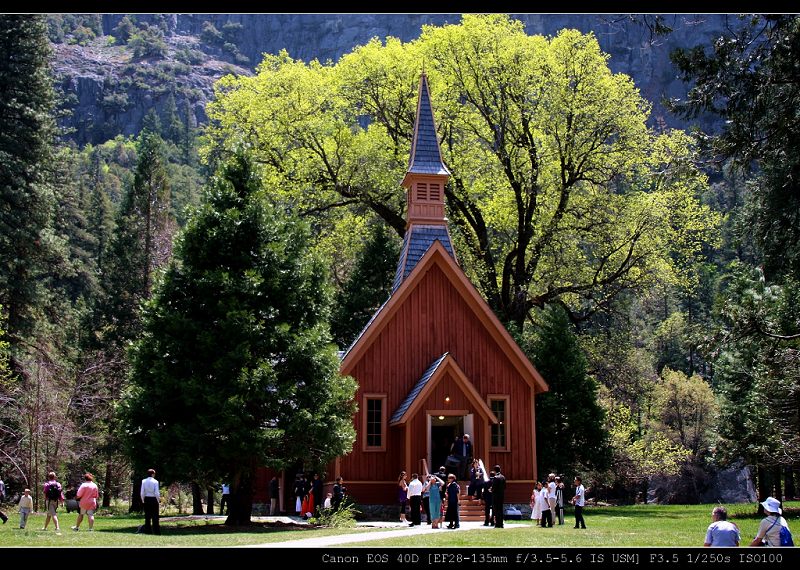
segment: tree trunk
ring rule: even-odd
[[[757,512],[762,517],[764,513],[763,507],[760,503],[764,501],[769,496],[768,489],[766,471],[764,467],[760,464],[756,465],[757,479],[758,501],[759,503]]]
[[[112,467],[110,457],[106,462],[105,476],[104,480],[103,491],[102,508],[110,508],[112,481]]]
[[[133,489],[131,498],[131,502],[128,513],[132,513],[134,512],[139,513],[143,512],[143,503],[140,495],[141,491],[141,482],[138,478],[133,480]]]
[[[783,502],[783,492],[781,478],[781,466],[775,466],[772,471],[774,480],[773,485],[773,491],[772,495],[781,502]]]
[[[237,474],[231,484],[230,500],[229,514],[224,524],[234,526],[247,525],[251,525],[251,519],[253,500],[253,481],[255,468]]]
[[[192,512],[193,515],[201,515],[205,514],[203,510],[202,501],[202,494],[201,490],[200,485],[195,482],[191,482],[192,496],[192,501],[193,505]]]
[[[207,501],[207,510],[206,514],[210,515],[214,515],[214,503],[215,497],[214,488],[210,485],[207,489],[208,496]]]
[[[787,500],[794,499],[797,495],[796,486],[795,488],[794,470],[792,466],[786,466],[784,470],[785,486],[785,495]]]

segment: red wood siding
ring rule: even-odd
[[[427,272],[354,367],[351,373],[360,384],[357,401],[361,401],[361,393],[387,393],[387,412],[391,416],[432,362],[446,352],[450,353],[485,401],[487,394],[508,394],[511,404],[508,414],[509,452],[491,453],[484,460],[487,466],[499,463],[508,479],[533,480],[535,463],[532,418],[532,391],[497,343],[438,266],[434,264],[428,267]],[[349,481],[394,481],[401,469],[416,470],[419,459],[427,456],[427,436],[425,409],[442,409],[444,392],[449,391],[452,409],[466,409],[475,414],[475,438],[486,438],[483,428],[486,421],[463,396],[451,379],[445,378],[407,426],[412,438],[412,466],[405,466],[405,431],[403,426],[389,426],[386,452],[361,453],[363,434],[358,433],[353,452],[341,459],[341,474]],[[363,410],[359,410],[354,419],[355,426],[361,426]],[[483,449],[484,442],[475,440],[476,449]]]

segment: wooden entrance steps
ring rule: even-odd
[[[485,518],[484,513],[484,506],[480,500],[462,493],[459,497],[459,517],[461,522],[483,522]]]

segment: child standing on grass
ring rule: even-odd
[[[33,500],[30,489],[25,488],[19,502],[20,524],[20,529],[25,529],[26,527],[28,517],[33,509]]]

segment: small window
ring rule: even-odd
[[[416,196],[417,200],[427,201],[428,195],[427,183],[418,183],[416,187]]]
[[[381,428],[383,411],[382,406],[383,401],[380,399],[367,399],[367,428],[366,435],[368,447],[380,447],[382,444],[382,432]]]
[[[432,201],[439,201],[441,198],[441,189],[439,184],[430,184],[429,199]]]
[[[377,394],[369,394],[364,396],[364,401],[363,412],[364,416],[363,429],[363,449],[367,451],[385,451],[386,425],[387,420],[386,405],[386,396]]]
[[[508,451],[508,403],[509,399],[506,395],[501,397],[489,397],[490,408],[499,422],[491,425],[491,449],[497,451]]]

